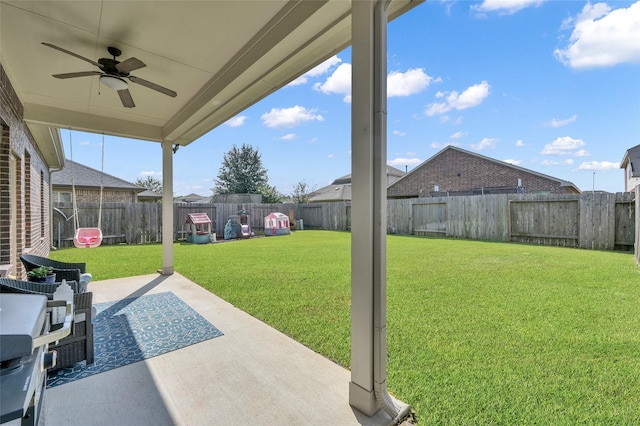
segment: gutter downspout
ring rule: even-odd
[[[374,243],[374,251],[380,255],[380,265],[374,269],[373,308],[373,365],[374,369],[373,374],[375,396],[381,408],[395,420],[399,418],[399,411],[393,402],[388,392],[386,378],[386,370],[388,358],[386,328],[386,226],[387,222],[386,195],[387,123],[387,38],[388,8],[391,0],[377,0],[374,9],[373,23],[374,27],[373,96],[373,113],[374,163],[373,167],[374,189],[374,206],[380,208],[374,210]],[[381,275],[375,278],[376,273]]]
[[[386,317],[387,197],[386,186],[387,130],[386,43],[389,0],[368,0],[364,1],[352,1],[352,86],[351,125],[352,153],[352,217],[359,218],[351,224],[351,378],[349,385],[349,404],[370,418],[375,416],[380,420],[387,417],[391,424],[396,424],[407,416],[410,410],[408,405],[399,410],[388,393],[386,377],[387,360]]]

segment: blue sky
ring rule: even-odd
[[[578,0],[492,0],[476,1],[430,0],[388,24],[388,164],[402,170],[411,170],[449,144],[571,182],[585,192],[594,189],[615,192],[624,191],[624,177],[619,165],[627,149],[640,144],[640,1],[589,2]],[[210,195],[225,152],[235,145],[249,144],[260,152],[272,186],[287,196],[301,180],[312,188],[318,189],[351,172],[350,107],[351,50],[347,49],[188,146],[180,148],[174,156],[174,195]],[[150,175],[161,179],[161,151],[160,144],[105,136],[105,172],[132,182]],[[98,170],[101,166],[100,135],[73,132],[73,159]],[[69,131],[62,130],[66,153],[69,158]]]

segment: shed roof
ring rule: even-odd
[[[185,223],[198,224],[202,224],[211,223],[211,221],[206,213],[190,213],[192,214],[188,214]]]
[[[282,213],[278,212],[273,212],[271,213],[264,218],[288,218],[288,216]]]

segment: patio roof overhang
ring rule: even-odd
[[[0,61],[23,106],[24,118],[40,147],[53,144],[49,128],[73,129],[150,141],[187,145],[349,45],[351,38],[351,2],[342,0],[280,1],[24,1],[0,0]],[[148,65],[131,73],[136,76],[174,90],[178,96],[172,98],[137,84],[128,84],[136,107],[124,109],[117,94],[99,84],[98,76],[63,79],[52,78],[53,74],[98,70],[93,65],[41,44],[50,43],[95,61],[110,56],[106,48],[113,45],[122,51],[121,61],[134,56]],[[389,18],[394,18],[415,6],[418,1],[394,0],[389,7]]]
[[[345,1],[341,0],[183,1],[22,1],[0,0],[0,62],[23,107],[23,117],[51,168],[64,164],[59,137],[59,128],[80,130],[162,143],[163,176],[163,274],[173,274],[173,145],[185,146],[354,42],[352,93],[352,169],[354,193],[352,212],[359,220],[352,230],[352,284],[352,350],[350,404],[370,417],[382,407],[391,416],[399,416],[386,390],[386,23],[424,0],[397,0]],[[100,89],[97,76],[59,80],[50,75],[94,70],[91,64],[41,44],[50,43],[94,61],[105,56],[108,45],[122,49],[123,59],[137,57],[148,66],[135,71],[136,76],[177,91],[175,99],[134,84],[128,86],[137,107],[124,109],[118,96],[107,89]]]

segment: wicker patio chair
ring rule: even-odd
[[[51,371],[64,368],[85,360],[89,364],[94,363],[94,349],[92,315],[92,292],[77,293],[78,283],[74,281],[66,281],[74,291],[74,321],[72,333],[59,341],[57,345],[48,347],[52,350],[56,350],[58,355],[56,365]],[[45,294],[49,299],[53,299],[53,294],[60,283],[51,284],[17,280],[5,278],[0,278],[0,293]]]
[[[79,281],[82,274],[86,273],[86,263],[72,263],[56,261],[48,258],[29,254],[22,254],[20,259],[27,272],[40,266],[45,266],[52,267],[53,271],[56,275],[56,281],[60,281],[64,279],[68,281]]]

